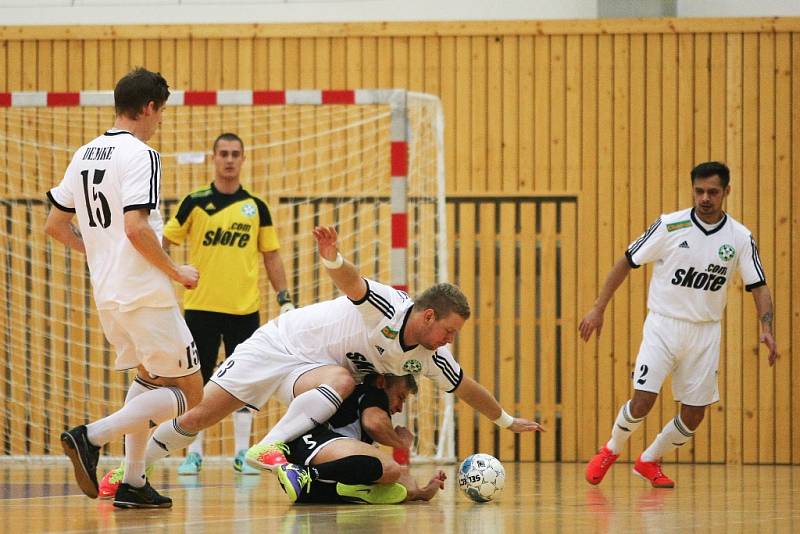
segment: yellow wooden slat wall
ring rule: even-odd
[[[753,302],[735,279],[725,317],[720,382],[722,401],[711,409],[695,440],[672,458],[680,461],[800,464],[800,356],[795,356],[800,328],[800,247],[791,240],[800,228],[800,18],[769,19],[655,19],[626,21],[554,21],[324,25],[88,27],[77,35],[69,27],[0,28],[0,91],[107,89],[133,65],[162,71],[173,86],[181,89],[401,87],[440,95],[445,110],[447,194],[485,197],[487,201],[452,205],[450,218],[460,220],[458,234],[450,225],[451,238],[461,242],[453,277],[463,283],[476,311],[458,343],[465,371],[478,375],[513,408],[559,418],[561,441],[499,439],[501,457],[513,453],[525,458],[584,460],[607,438],[613,417],[630,392],[630,372],[641,337],[649,269],[634,271],[608,308],[603,336],[584,345],[574,337],[575,326],[593,301],[609,267],[657,215],[690,204],[689,169],[701,159],[722,159],[732,168],[732,190],[727,210],[755,233],[776,305],[775,329],[782,356],[775,368],[768,368],[758,340]],[[577,195],[577,204],[561,205],[561,229],[576,234],[574,257],[561,250],[562,276],[575,279],[574,287],[562,288],[562,315],[545,318],[560,327],[561,354],[574,354],[574,360],[560,362],[560,374],[573,373],[574,383],[560,385],[560,404],[553,398],[533,402],[525,396],[542,394],[533,384],[519,379],[519,396],[497,388],[493,366],[482,357],[500,344],[505,354],[510,343],[502,331],[510,313],[508,292],[520,291],[521,300],[548,298],[545,288],[494,278],[495,257],[506,273],[507,248],[494,250],[494,242],[510,231],[513,197],[536,194]],[[93,318],[71,317],[74,326],[64,331],[66,307],[54,305],[50,322],[32,324],[59,332],[50,341],[32,340],[30,350],[72,355],[81,362],[84,343],[108,346],[82,325]],[[33,272],[53,281],[52,302],[82,303],[88,289],[82,259],[73,257],[50,272]],[[0,143],[0,151],[18,167],[0,169],[0,195],[39,197],[56,177],[41,177],[23,185],[18,148]],[[494,428],[458,405],[459,453],[495,448]],[[65,396],[64,383],[41,381],[49,387],[52,412],[36,420],[51,431],[63,421],[62,407],[89,416],[98,414],[98,403]],[[650,418],[623,454],[632,460],[675,413],[668,383]],[[515,367],[499,359],[501,381],[512,368],[527,377],[559,371],[551,361],[537,368],[534,343],[524,334],[518,344]],[[42,134],[37,142],[76,145],[103,124],[98,120]],[[180,167],[165,184],[164,196],[174,198],[207,179],[195,168]],[[16,363],[10,366],[15,401],[45,368]],[[513,232],[521,240],[537,239],[539,230],[529,225],[537,207],[521,204]],[[197,130],[209,126],[202,110],[172,110]],[[520,277],[531,276],[538,253],[520,250]],[[102,381],[96,370],[69,363],[70,374]],[[189,146],[184,138],[158,139],[173,151]],[[5,345],[11,347],[26,334],[12,328]],[[14,306],[24,306],[19,295],[2,286]],[[44,449],[53,446],[48,435],[36,435]],[[63,365],[56,357],[48,365]]]

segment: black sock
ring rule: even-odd
[[[370,484],[376,482],[383,474],[383,470],[381,462],[378,458],[364,455],[356,455],[346,457],[333,461],[315,465],[310,467],[311,474],[314,479],[318,479],[339,482],[346,484]]]

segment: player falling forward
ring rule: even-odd
[[[447,346],[471,314],[467,299],[456,286],[444,283],[428,289],[414,301],[405,293],[360,276],[355,266],[344,260],[337,247],[337,231],[332,227],[319,226],[313,231],[321,261],[337,287],[345,296],[320,304],[315,313],[301,314],[291,312],[277,322],[277,338],[291,353],[315,362],[302,370],[294,387],[295,397],[284,416],[259,443],[247,452],[247,461],[255,467],[270,470],[286,462],[283,452],[287,443],[315,427],[317,422],[329,419],[356,384],[354,378],[368,373],[391,374],[422,373],[492,420],[499,426],[517,432],[542,430],[538,423],[509,415],[486,389],[470,377],[466,377]],[[221,386],[235,394],[236,381]],[[234,367],[238,360],[235,354],[228,363]]]
[[[590,484],[599,484],[631,435],[642,423],[654,404],[665,378],[672,372],[673,397],[681,403],[680,413],[674,417],[636,461],[633,472],[650,482],[654,487],[671,488],[675,483],[661,471],[661,460],[664,455],[688,442],[703,419],[706,407],[719,400],[717,381],[720,345],[720,322],[726,302],[728,282],[736,270],[740,272],[747,291],[752,292],[760,323],[760,341],[769,348],[768,361],[772,366],[777,358],[777,347],[772,332],[772,301],[755,242],[749,230],[723,211],[723,203],[730,191],[728,167],[716,161],[698,164],[691,173],[695,207],[660,216],[640,238],[633,242],[611,270],[595,304],[579,325],[580,335],[586,341],[602,328],[604,311],[614,292],[632,269],[651,262],[655,263],[648,293],[648,315],[644,323],[643,338],[633,372],[634,396],[621,407],[612,429],[611,439],[587,465],[586,478]]]
[[[159,209],[161,171],[159,154],[144,143],[158,130],[169,93],[167,83],[161,75],[140,68],[130,72],[117,83],[114,93],[116,116],[114,127],[77,150],[60,184],[47,194],[52,206],[45,227],[46,233],[77,251],[86,253],[99,318],[106,338],[116,348],[116,370],[138,369],[138,374],[130,386],[123,408],[107,417],[86,425],[81,425],[61,434],[61,443],[74,468],[75,476],[82,491],[92,499],[98,496],[96,468],[101,446],[125,434],[125,476],[113,502],[116,507],[137,508],[170,507],[173,501],[158,494],[146,480],[144,458],[151,425],[171,420],[199,402],[202,395],[202,385],[194,342],[180,311],[171,279],[191,289],[197,285],[199,274],[193,266],[176,266],[161,247],[162,222]],[[79,232],[70,221],[77,216]]]
[[[275,470],[280,483],[290,500],[297,503],[349,503],[392,504],[416,500],[430,500],[443,487],[446,475],[438,470],[426,486],[420,488],[407,469],[397,464],[390,455],[371,445],[373,441],[390,447],[409,448],[414,437],[405,427],[392,427],[391,414],[401,412],[407,396],[416,393],[417,385],[412,375],[368,375],[363,384],[359,384],[330,420],[287,444],[287,459],[292,463],[280,466]]]
[[[439,284],[426,290],[414,301],[406,293],[361,277],[355,267],[342,259],[336,248],[337,234],[332,227],[318,227],[313,232],[324,264],[343,296],[294,310],[271,320],[260,328],[225,360],[205,387],[203,401],[196,407],[173,421],[159,425],[147,448],[147,464],[184,448],[192,442],[197,433],[244,406],[259,409],[273,396],[290,408],[262,442],[248,450],[248,463],[258,468],[271,470],[287,462],[283,453],[286,443],[312,430],[320,422],[329,420],[365,374],[423,374],[502,427],[518,433],[543,430],[537,422],[510,416],[483,386],[465,375],[447,347],[470,314],[467,300],[458,288],[449,284]]]

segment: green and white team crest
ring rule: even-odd
[[[732,260],[735,256],[736,252],[734,247],[728,244],[724,244],[718,249],[718,254],[721,260],[726,261],[726,262]]]
[[[257,213],[257,209],[256,208],[253,204],[249,203],[246,203],[242,205],[241,210],[242,214],[247,217],[251,217],[255,215]]]
[[[403,370],[409,373],[414,374],[422,372],[422,364],[417,360],[411,359],[413,360],[407,360],[403,365]]]

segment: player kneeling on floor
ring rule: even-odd
[[[414,436],[404,427],[393,427],[390,416],[401,411],[407,396],[418,391],[413,375],[398,376],[369,374],[327,422],[287,444],[289,464],[282,465],[275,471],[282,487],[291,501],[299,503],[348,503],[393,504],[415,500],[429,500],[444,486],[445,474],[441,471],[436,472],[427,485],[420,488],[405,468],[396,463],[389,454],[373,446],[374,442],[393,447],[410,447]]]

